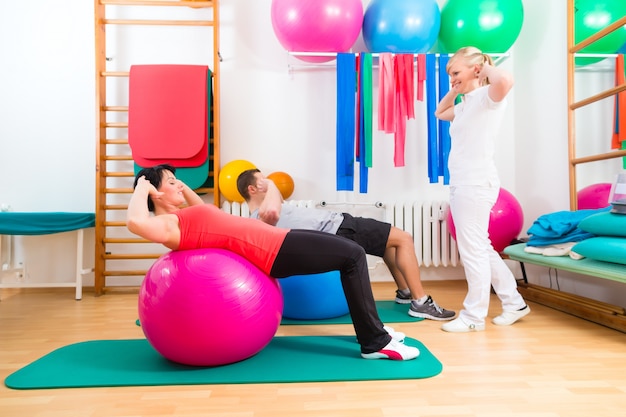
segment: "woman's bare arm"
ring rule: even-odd
[[[452,121],[454,118],[454,111],[455,101],[458,94],[455,89],[451,89],[441,100],[438,105],[435,111],[435,117],[441,120],[448,121]]]
[[[151,183],[141,176],[138,181],[129,203],[126,222],[127,228],[133,233],[150,241],[157,243],[166,243],[171,239],[172,226],[169,216],[152,216],[148,209],[147,200],[149,195],[157,196],[161,194]]]

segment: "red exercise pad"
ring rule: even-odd
[[[129,85],[129,119],[128,136],[133,158],[139,165],[150,166],[165,162],[177,167],[192,167],[201,165],[206,161],[208,153],[208,103],[207,94],[209,78],[207,66],[195,65],[135,65],[130,68]]]

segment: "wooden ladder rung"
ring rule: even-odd
[[[185,0],[177,1],[151,0],[101,0],[100,3],[104,5],[123,6],[171,6],[178,7],[183,6],[197,8],[205,8],[214,7],[214,2],[210,0],[206,1],[183,1]]]
[[[110,277],[116,277],[137,276],[144,276],[147,272],[147,270],[117,270],[115,271],[105,271],[104,270],[103,275]]]
[[[128,128],[128,122],[105,122],[103,127],[110,128]]]
[[[156,259],[163,255],[162,253],[154,253],[152,254],[106,254],[104,259],[113,260],[133,260],[152,259]]]
[[[103,172],[103,174],[107,177],[133,177],[136,175],[132,172],[128,171],[126,172]]]
[[[104,144],[117,145],[128,145],[128,139],[104,139],[100,142]]]
[[[131,155],[108,155],[104,157],[104,160],[109,161],[131,161],[133,160]]]
[[[103,243],[110,244],[142,244],[153,243],[149,241],[142,238],[106,238],[102,240],[105,242]]]
[[[114,194],[130,194],[134,191],[133,190],[132,188],[108,188],[104,191],[107,193]]]
[[[102,23],[106,25],[127,25],[150,26],[156,25],[157,26],[187,26],[212,27],[215,23],[211,20],[155,20],[133,19],[103,19]]]

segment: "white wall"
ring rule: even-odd
[[[393,137],[376,131],[374,139],[374,167],[370,170],[368,194],[335,192],[335,68],[312,67],[286,53],[274,36],[270,18],[271,0],[221,0],[221,136],[222,164],[234,159],[249,159],[265,172],[286,171],[294,178],[296,186],[292,198],[352,201],[387,201],[447,198],[447,187],[427,182],[425,103],[416,103],[417,119],[408,124],[405,168],[393,167]],[[4,2],[0,7],[0,41],[3,63],[0,67],[0,118],[0,204],[9,204],[14,211],[93,211],[95,190],[94,61],[93,3],[82,0],[47,1],[35,0],[27,2]],[[496,153],[503,187],[515,194],[525,210],[525,231],[540,214],[568,209],[566,86],[566,20],[565,1],[524,0],[525,15],[523,28],[509,58],[500,64],[514,73],[516,83]],[[129,63],[160,62],[167,47],[176,51],[178,63],[210,62],[203,36],[189,36],[183,40],[153,32],[159,39],[159,48],[149,48],[142,41],[138,52],[119,35],[106,51],[121,67]],[[591,115],[592,122],[584,120],[579,137],[594,136],[592,148],[608,143],[613,109],[609,102],[595,112],[603,117],[601,122]],[[612,83],[611,62],[602,68],[576,72],[584,88],[608,88]],[[45,259],[36,260],[41,267],[31,269],[33,280],[50,273],[71,276],[74,261],[69,253],[66,261],[51,271]],[[584,173],[583,184],[610,181],[619,167],[605,163]],[[424,275],[447,277],[450,272],[443,268]],[[176,13],[196,13],[192,9]],[[94,235],[86,233],[87,242]],[[69,239],[59,234],[57,240]],[[86,257],[93,251],[89,245]]]

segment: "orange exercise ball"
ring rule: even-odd
[[[220,191],[227,201],[242,203],[244,199],[238,191],[237,188],[237,177],[245,170],[257,168],[254,164],[245,160],[233,160],[222,167],[219,176],[218,182]]]
[[[294,190],[294,182],[291,176],[284,172],[274,172],[268,175],[267,178],[272,180],[280,191],[282,196],[285,200],[289,198],[292,194]]]

